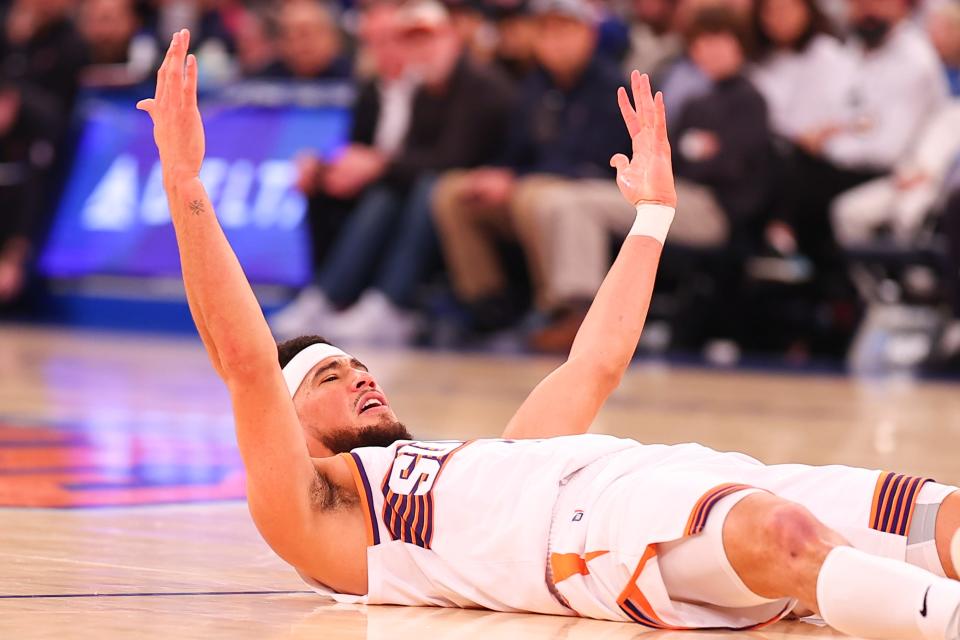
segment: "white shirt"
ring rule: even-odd
[[[379,88],[380,100],[380,107],[374,135],[373,147],[391,157],[401,148],[409,128],[413,99],[417,84],[410,79],[404,78],[380,84]]]
[[[898,25],[879,48],[867,51],[860,43],[852,42],[845,47],[854,58],[854,71],[838,123],[851,128],[829,140],[824,150],[827,157],[841,166],[889,169],[905,154],[926,123],[947,101],[949,90],[937,54],[923,33],[913,24],[905,21]]]
[[[817,129],[833,124],[842,111],[847,91],[852,79],[854,59],[838,40],[829,35],[816,35],[803,51],[776,51],[751,69],[750,77],[767,102],[771,126],[775,133],[791,140]]]

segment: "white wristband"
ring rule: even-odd
[[[653,238],[664,245],[666,237],[675,214],[675,209],[665,205],[643,203],[636,205],[637,218],[628,235],[646,236]]]

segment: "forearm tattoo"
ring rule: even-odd
[[[199,200],[194,200],[189,203],[189,208],[191,212],[195,215],[200,215],[204,210],[204,206],[202,201],[198,199]]]

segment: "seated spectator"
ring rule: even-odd
[[[78,76],[87,59],[87,49],[68,16],[73,0],[14,0],[2,14],[2,32],[0,36],[0,72],[9,82],[17,87],[21,94],[20,104],[27,108],[35,108],[57,119],[49,125],[62,132],[70,117],[78,88]]]
[[[357,206],[366,189],[362,184],[349,191],[343,188],[341,176],[361,158],[365,150],[372,150],[387,158],[396,155],[408,133],[416,86],[400,38],[400,18],[397,6],[391,2],[374,2],[359,15],[358,34],[360,47],[357,57],[363,79],[360,83],[352,110],[351,127],[347,149],[336,158],[322,158],[311,152],[304,152],[297,159],[299,188],[308,198],[308,224],[310,232],[313,268],[317,277],[321,274],[346,219]],[[282,336],[292,336],[304,333],[334,310],[326,294],[315,283],[306,287],[294,301],[270,319],[274,332]]]
[[[52,148],[55,142],[48,127],[51,117],[36,109],[27,108],[22,102],[23,94],[14,84],[0,84],[0,206],[3,212],[0,216],[0,308],[15,301],[22,291],[26,280],[28,264],[35,251],[46,177],[53,158]]]
[[[927,18],[927,28],[930,39],[938,53],[945,69],[952,97],[960,97],[960,2],[956,0],[943,0],[932,8]]]
[[[686,32],[688,56],[712,83],[712,89],[702,96],[691,100],[680,113],[673,126],[674,163],[678,186],[678,199],[686,201],[693,215],[678,215],[673,228],[672,242],[690,246],[719,247],[726,243],[732,231],[760,215],[768,204],[770,195],[771,160],[770,133],[767,106],[762,96],[746,76],[750,44],[744,20],[733,10],[723,7],[702,9],[693,19]]]
[[[840,246],[851,247],[868,243],[882,232],[889,232],[897,243],[907,247],[913,246],[916,237],[941,196],[945,179],[960,153],[960,101],[950,101],[927,125],[906,156],[897,163],[892,174],[866,183],[844,193],[835,200],[832,207],[833,230]]]
[[[240,17],[234,37],[236,49],[236,55],[237,74],[241,77],[258,77],[264,74],[268,67],[276,63],[277,54],[276,49],[276,28],[265,12],[253,10],[247,10]]]
[[[482,0],[442,0],[449,13],[460,40],[464,43],[465,49],[475,63],[482,65],[490,62],[494,53],[494,33],[486,18],[487,8]]]
[[[756,51],[756,63],[750,73],[751,79],[766,100],[772,129],[777,135],[797,143],[832,122],[844,107],[845,93],[851,79],[853,60],[838,39],[833,36],[829,22],[815,0],[758,0],[753,11],[753,22]]]
[[[262,77],[305,80],[334,79],[345,79],[351,76],[352,69],[349,61],[342,53],[343,48],[342,39],[336,23],[327,6],[317,0],[300,0],[286,3],[281,8],[279,17],[280,59],[266,68],[262,73]]]
[[[85,85],[108,86],[133,85],[143,80],[153,71],[158,50],[155,39],[144,33],[139,34],[140,22],[132,0],[83,0],[77,25],[88,48],[90,65],[84,71],[82,80]]]
[[[888,173],[904,156],[929,119],[945,104],[948,92],[941,65],[929,41],[910,19],[911,0],[852,0],[850,14],[853,37],[847,48],[855,64],[845,93],[845,106],[835,119],[801,138],[788,173],[780,215],[796,233],[800,248],[823,268],[837,260],[828,217],[830,203],[842,192]]]
[[[683,53],[683,38],[675,29],[675,14],[678,0],[633,0],[633,22],[630,32],[630,51],[625,60],[625,67],[628,72],[635,69],[653,75],[666,63]]]
[[[475,328],[481,331],[500,329],[515,321],[523,305],[511,289],[497,247],[504,240],[521,240],[526,249],[534,283],[540,291],[544,290],[538,240],[545,240],[533,226],[546,195],[556,188],[575,198],[577,211],[586,215],[586,207],[623,207],[609,163],[610,156],[625,149],[629,142],[616,118],[617,106],[609,97],[624,82],[617,65],[596,55],[596,17],[587,4],[572,0],[546,0],[534,6],[537,14],[536,55],[543,68],[533,73],[522,86],[519,106],[514,115],[505,152],[497,166],[447,173],[440,180],[434,197],[435,217],[455,292],[471,313]]]
[[[201,86],[224,84],[231,79],[234,71],[231,57],[235,50],[233,31],[244,11],[243,0],[166,0],[152,3],[156,8],[147,25],[148,29],[156,34],[162,47],[166,47],[171,35],[182,28],[191,30],[191,48],[195,51],[201,71],[199,82]]]
[[[86,48],[69,19],[70,0],[16,0],[5,7],[0,14],[0,197],[3,213],[0,217],[0,305],[13,300],[21,293],[25,281],[29,259],[34,256],[37,237],[42,234],[41,225],[51,169],[57,160],[78,88],[78,78],[87,56]]]
[[[341,341],[374,341],[393,344],[409,341],[415,329],[415,307],[417,287],[434,258],[439,259],[429,211],[434,173],[458,167],[471,167],[489,161],[502,144],[510,106],[509,82],[493,70],[478,67],[469,59],[444,7],[430,0],[404,5],[398,16],[400,41],[405,67],[415,73],[421,84],[415,92],[406,135],[396,138],[396,122],[378,118],[372,144],[351,144],[320,178],[323,190],[339,198],[362,194],[319,273],[314,298],[312,319],[289,333],[322,332]],[[277,334],[286,332],[281,317],[272,322]],[[381,94],[381,109],[389,108],[386,94]],[[392,153],[383,150],[386,143],[398,145]],[[354,304],[349,310],[335,316],[336,309]]]
[[[536,61],[534,48],[536,33],[535,21],[530,12],[527,0],[499,0],[490,8],[494,18],[497,38],[493,61],[497,66],[519,85],[536,66]]]
[[[732,234],[746,228],[763,212],[769,198],[770,156],[769,131],[764,100],[745,76],[746,54],[746,28],[736,12],[718,7],[703,10],[694,16],[687,29],[688,55],[714,86],[708,93],[687,103],[673,127],[672,142],[679,207],[671,229],[670,244],[702,248],[726,247]],[[612,182],[591,184],[592,198],[584,185],[576,184],[539,202],[534,237],[549,239],[540,250],[547,294],[542,297],[558,311],[555,322],[533,335],[532,345],[540,350],[560,352],[569,348],[589,305],[610,264],[610,234],[626,235],[636,215],[629,205],[612,206],[619,191]],[[602,186],[607,192],[602,207],[597,196]]]
[[[669,128],[688,101],[707,92],[710,87],[710,81],[686,54],[681,35],[681,44],[679,53],[661,63],[657,69],[652,71],[651,79],[655,87],[663,93],[668,120]],[[726,0],[679,0],[674,9],[672,30],[678,34],[682,34],[688,27],[693,17],[703,8],[724,4]]]

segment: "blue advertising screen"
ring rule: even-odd
[[[303,285],[310,277],[310,249],[306,227],[306,199],[294,187],[296,154],[309,149],[326,156],[342,145],[348,133],[349,111],[342,106],[313,107],[213,105],[205,104],[202,109],[206,134],[206,154],[201,176],[222,226],[249,279],[259,284]],[[88,107],[72,167],[40,262],[42,271],[51,277],[70,278],[92,275],[145,276],[180,276],[179,259],[149,117],[133,107],[133,101],[99,100]]]

